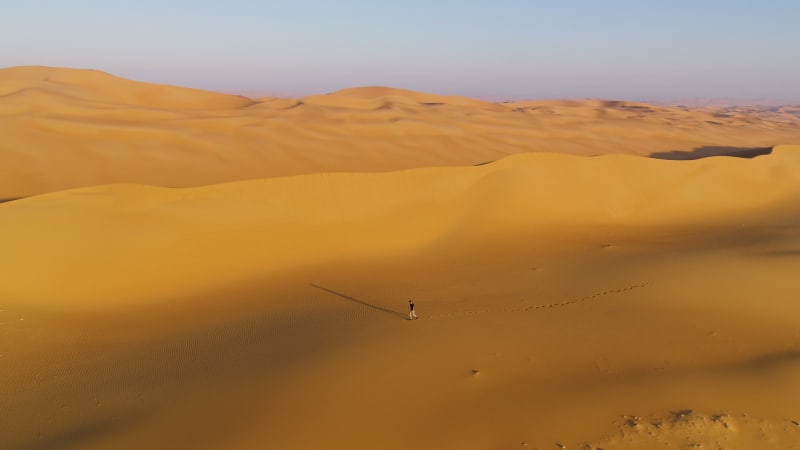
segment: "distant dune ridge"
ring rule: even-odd
[[[609,101],[551,101],[496,103],[377,87],[351,89],[298,99],[247,98],[122,80],[100,72],[33,67],[0,70],[0,199],[21,198],[0,203],[0,449],[422,449],[669,449],[680,448],[795,450],[800,442],[800,282],[800,149],[795,108],[688,109]],[[411,299],[421,320],[406,320]]]
[[[345,89],[331,94],[294,99],[267,98],[258,100],[191,89],[135,82],[97,71],[40,67],[19,67],[0,70],[0,162],[0,199],[16,198],[75,187],[113,183],[139,183],[163,186],[193,186],[255,178],[338,171],[384,171],[436,165],[475,165],[520,152],[543,151],[588,155],[623,153],[642,155],[686,155],[704,148],[715,154],[745,151],[800,141],[800,119],[797,108],[698,108],[667,107],[627,102],[591,101],[535,101],[495,103],[454,96],[441,96],[383,87]]]

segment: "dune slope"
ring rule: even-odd
[[[193,186],[256,178],[336,171],[382,171],[439,165],[476,165],[521,152],[542,151],[591,155],[617,153],[648,155],[677,159],[726,153],[763,153],[775,144],[800,142],[800,120],[794,108],[706,108],[692,109],[610,101],[551,101],[494,103],[454,96],[441,96],[385,87],[357,88],[297,99],[268,98],[257,100],[190,89],[135,82],[95,71],[38,67],[20,67],[0,70],[0,201],[70,188],[112,183],[135,183],[171,187]]]
[[[16,449],[73,448],[422,448],[690,448],[795,448],[800,439],[796,401],[800,396],[800,285],[795,281],[800,259],[800,147],[781,146],[765,157],[668,161],[620,155],[589,158],[555,154],[519,154],[479,167],[418,169],[398,172],[318,174],[179,189],[131,185],[102,186],[52,193],[0,205],[0,424],[0,447]],[[406,301],[414,298],[421,320],[406,321]]]

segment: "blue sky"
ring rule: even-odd
[[[685,1],[449,0],[364,1],[146,0],[27,0],[6,3],[0,16],[0,66],[43,65],[101,69],[128,78],[244,94],[311,94],[364,85],[385,85],[445,94],[459,94],[496,99],[529,98],[607,98],[637,100],[683,99],[697,97],[800,101],[800,2],[772,0]]]

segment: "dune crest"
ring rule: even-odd
[[[496,104],[461,96],[445,96],[402,89],[387,87],[373,86],[375,87],[363,87],[342,89],[331,94],[335,96],[344,97],[368,99],[389,98],[404,98],[427,106],[450,105],[484,108],[493,108]]]
[[[539,101],[494,103],[454,96],[442,96],[384,87],[354,88],[296,99],[267,98],[256,100],[210,92],[130,81],[97,71],[36,67],[0,69],[0,169],[0,199],[16,198],[77,187],[114,183],[134,183],[173,187],[186,187],[257,178],[340,171],[374,172],[433,166],[472,166],[522,152],[556,152],[582,155],[625,154],[678,158],[754,152],[780,143],[800,143],[800,115],[792,108],[682,108],[613,101]]]
[[[445,241],[463,241],[463,245],[486,233],[502,241],[532,232],[551,234],[566,226],[705,226],[730,217],[781,205],[791,206],[800,193],[800,146],[781,146],[771,155],[752,160],[717,158],[674,163],[619,154],[593,158],[547,153],[514,155],[487,165],[469,168],[429,168],[378,174],[336,173],[248,181],[194,188],[172,189],[132,185],[113,185],[58,192],[0,205],[0,246],[8,250],[0,261],[0,294],[32,306],[41,300],[79,309],[83,301],[95,308],[114,296],[109,305],[173,296],[301,267],[387,255],[390,259]],[[122,278],[103,276],[89,284],[75,282],[83,274],[109,271],[108,255],[114,254],[121,265],[111,272],[130,274]],[[151,262],[158,252],[171,254],[169,275]],[[31,276],[42,277],[61,287],[55,296],[48,286],[35,283]],[[137,237],[144,222],[149,232]],[[216,237],[203,243],[202,235]],[[265,251],[249,252],[255,245]]]
[[[97,70],[56,68],[40,66],[25,66],[0,69],[0,97],[5,101],[16,100],[19,95],[32,90],[50,96],[52,101],[82,101],[86,107],[96,106],[102,109],[103,103],[115,105],[159,109],[197,110],[233,109],[251,105],[255,101],[242,97],[216,93],[195,89],[133,81],[122,78]],[[48,105],[57,111],[58,105]],[[101,105],[91,105],[97,102]]]

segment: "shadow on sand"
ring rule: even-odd
[[[33,442],[21,447],[16,447],[22,450],[47,450],[57,448],[64,448],[83,447],[83,444],[89,444],[95,440],[124,430],[134,426],[147,417],[143,412],[134,412],[122,417],[108,418],[104,418],[93,421],[87,419],[81,422],[73,424],[71,428],[58,432],[50,431]]]
[[[405,320],[409,320],[409,317],[401,312],[375,305],[369,303],[352,297],[342,293],[317,285],[313,283],[310,283],[310,286],[324,291],[342,298],[379,311],[396,316]]]
[[[723,156],[743,158],[754,158],[759,156],[772,154],[772,147],[766,147],[755,148],[741,147],[709,146],[703,146],[690,151],[678,151],[656,152],[649,155],[651,158],[667,160],[693,160],[717,156]]]
[[[0,204],[10,202],[24,198],[25,197],[19,197],[15,198],[0,198]]]

